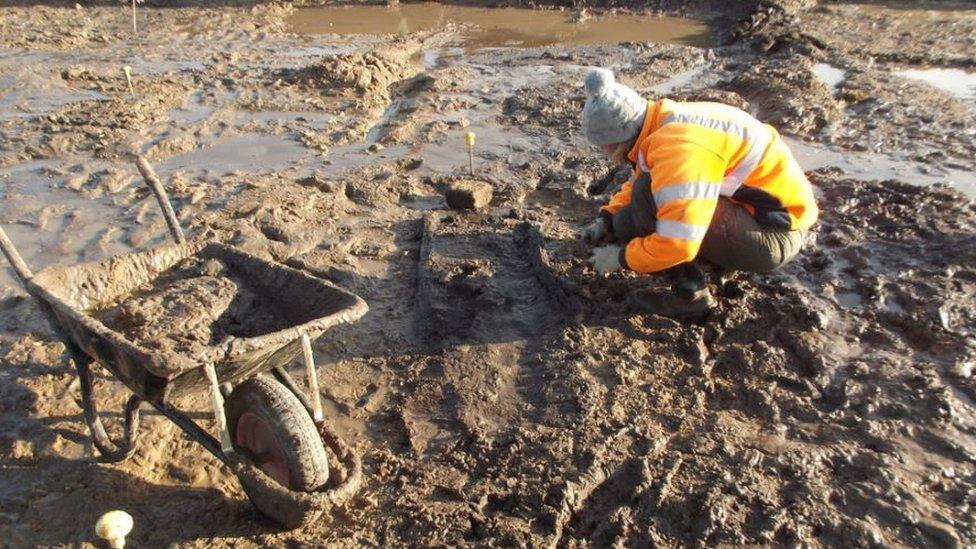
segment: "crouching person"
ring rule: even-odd
[[[630,162],[635,174],[600,211],[599,216],[582,230],[581,238],[589,245],[612,242],[593,249],[590,261],[601,275],[621,268],[643,273],[667,273],[672,282],[671,290],[662,292],[647,289],[634,292],[627,298],[632,311],[685,319],[704,318],[715,304],[700,264],[703,260],[727,271],[769,272],[789,262],[801,250],[806,232],[817,219],[818,211],[809,181],[774,128],[761,123],[740,109],[717,103],[681,103],[665,99],[647,101],[629,87],[616,83],[610,70],[593,69],[585,77],[586,100],[581,121],[585,137],[619,164]]]

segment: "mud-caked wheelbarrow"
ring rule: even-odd
[[[105,461],[121,461],[133,453],[138,432],[140,406],[147,402],[224,463],[237,475],[256,508],[288,529],[312,522],[330,507],[341,503],[353,494],[361,481],[361,461],[323,418],[310,342],[333,326],[358,320],[369,309],[363,299],[325,280],[220,243],[187,243],[164,191],[150,166],[141,158],[138,167],[158,199],[175,243],[99,261],[66,267],[51,267],[33,274],[1,228],[0,246],[27,292],[36,299],[66,343],[78,373],[84,415],[93,443]],[[189,356],[172,352],[151,351],[100,321],[93,313],[108,304],[120,302],[188,258],[219,261],[260,300],[264,315],[272,315],[278,322],[266,332],[225,339]],[[122,439],[111,440],[99,419],[94,399],[90,365],[98,361],[133,392],[125,407]],[[193,393],[209,394],[216,431],[215,437],[172,404],[176,398]],[[310,390],[307,396],[284,368],[301,353]],[[338,465],[330,468],[327,448],[335,456]]]

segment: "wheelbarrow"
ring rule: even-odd
[[[337,324],[354,322],[367,312],[369,306],[355,294],[307,273],[254,256],[239,249],[216,242],[191,243],[186,240],[164,190],[149,164],[140,157],[136,164],[160,204],[175,243],[93,262],[64,267],[50,267],[33,274],[1,228],[0,247],[29,295],[34,297],[66,344],[78,374],[84,416],[93,444],[106,462],[122,461],[134,453],[141,406],[147,402],[232,470],[257,510],[289,529],[313,522],[326,510],[347,500],[356,490],[361,480],[361,460],[323,418],[310,342]],[[186,259],[219,260],[238,281],[242,281],[279,320],[273,331],[226,338],[190,356],[173,352],[152,351],[101,322],[93,312],[110,302],[123,302],[144,284],[149,284]],[[91,364],[97,361],[133,392],[125,406],[121,440],[111,440],[101,423],[93,396]],[[208,394],[217,436],[213,435],[172,404],[176,398],[195,393]],[[310,392],[307,396],[284,368],[301,353]],[[326,447],[335,456],[337,467],[330,468]]]

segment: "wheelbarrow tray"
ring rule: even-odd
[[[28,284],[28,290],[48,305],[70,339],[87,354],[110,370],[138,396],[149,401],[158,402],[191,392],[207,383],[202,364],[213,363],[219,381],[233,384],[263,371],[289,363],[301,350],[301,336],[304,332],[313,340],[334,325],[358,320],[368,309],[366,303],[354,294],[305,272],[265,260],[236,248],[218,243],[169,244],[104,260],[65,267],[50,267],[35,274]],[[92,315],[92,311],[123,300],[141,286],[152,281],[181,261],[192,256],[219,260],[257,295],[264,296],[274,310],[283,328],[250,337],[231,337],[191,356],[147,349],[107,326]]]

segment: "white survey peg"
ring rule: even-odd
[[[123,549],[125,545],[125,536],[131,532],[134,522],[132,517],[124,511],[118,510],[114,510],[105,513],[100,517],[96,523],[95,528],[96,535],[100,538],[106,540],[112,549]]]
[[[475,143],[475,132],[468,131],[465,135],[465,142],[468,146],[469,158],[469,173],[472,177],[474,175],[473,168],[473,147]]]
[[[126,65],[122,68],[127,81],[127,83],[130,94],[135,92],[134,91],[131,76],[131,72],[132,70],[130,66]]]

